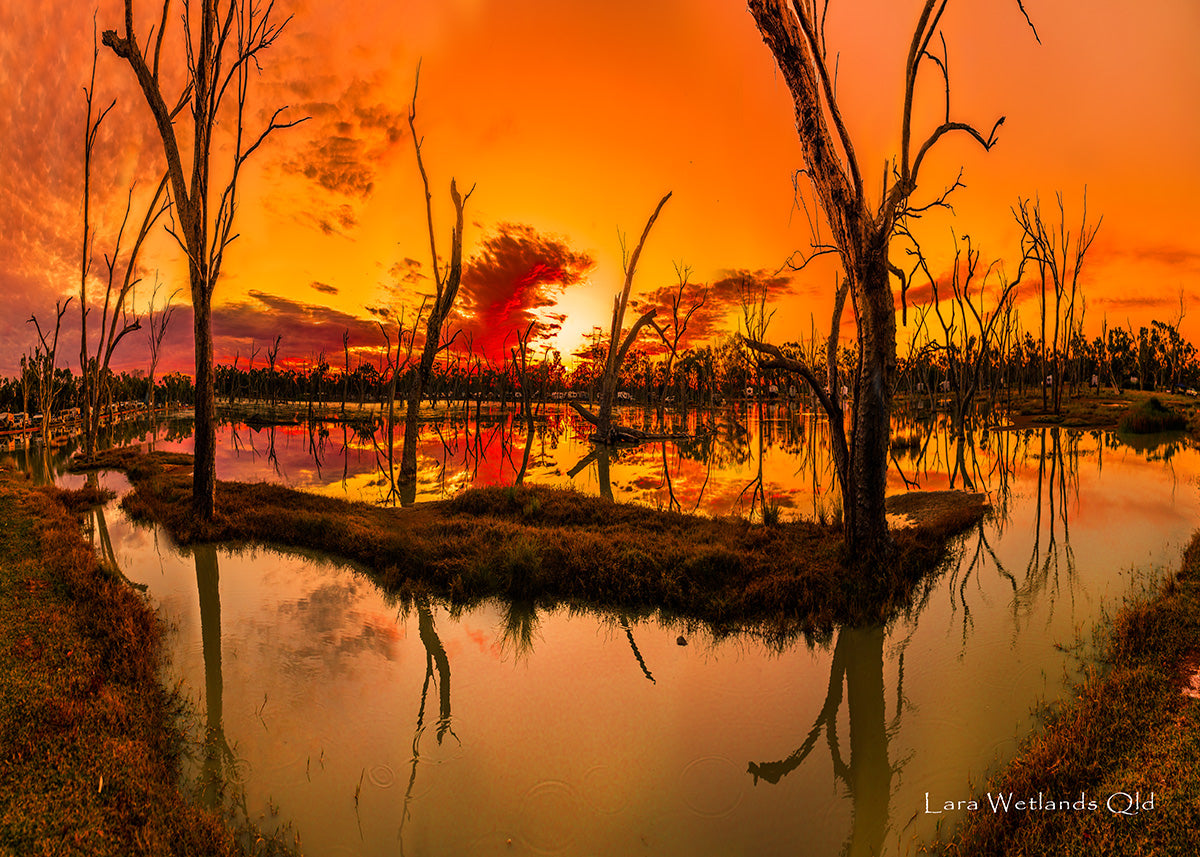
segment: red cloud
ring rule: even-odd
[[[550,311],[564,289],[581,281],[595,263],[589,255],[571,249],[564,241],[539,234],[533,227],[517,224],[499,224],[496,234],[485,239],[479,252],[464,268],[456,321],[474,333],[474,346],[490,356],[501,356],[513,331],[526,328],[532,320],[538,322],[533,338],[540,341],[550,336],[561,326],[562,316]]]

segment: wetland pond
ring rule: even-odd
[[[330,558],[258,546],[177,546],[155,526],[130,523],[112,501],[87,524],[99,549],[150,596],[170,628],[168,681],[193,702],[194,755],[189,772],[202,789],[226,776],[264,829],[291,824],[307,855],[599,854],[728,855],[911,853],[960,816],[924,811],[980,795],[986,777],[1033,727],[1036,703],[1057,698],[1089,652],[1092,626],[1127,595],[1174,568],[1200,517],[1200,453],[1180,437],[1129,447],[1111,433],[1046,429],[954,436],[913,422],[897,424],[895,433],[915,440],[896,452],[891,489],[963,487],[988,491],[996,513],[953,543],[952,557],[908,612],[885,626],[835,629],[829,637],[774,644],[753,633],[715,639],[703,629],[641,616],[496,602],[457,613],[432,600],[397,604],[352,566]],[[525,479],[713,514],[749,513],[747,483],[757,479],[789,516],[824,516],[831,477],[819,419],[777,411],[712,418],[703,440],[650,444],[575,468],[592,451],[580,426],[561,410],[540,419],[533,432],[501,415],[487,425],[448,418],[423,425],[419,498],[443,496],[475,482],[512,483],[529,447]],[[369,500],[380,489],[373,442],[339,426],[260,429],[228,424],[219,429],[218,475],[225,479],[276,479],[307,489]],[[188,449],[187,429],[153,427],[127,440],[164,449]],[[49,458],[20,450],[7,454],[49,479],[59,466]],[[118,474],[98,477],[119,492],[129,487]],[[66,474],[59,483],[78,486],[85,477]]]

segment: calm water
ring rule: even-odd
[[[267,826],[292,823],[308,854],[612,854],[731,855],[908,853],[950,815],[926,815],[925,801],[964,800],[1029,730],[1034,703],[1057,696],[1083,653],[1074,641],[1135,586],[1174,566],[1200,515],[1200,454],[1180,441],[1134,450],[1107,434],[1039,431],[976,436],[962,446],[936,431],[918,453],[897,454],[894,488],[971,485],[990,492],[998,514],[956,544],[956,556],[913,613],[885,627],[838,629],[831,638],[774,650],[751,636],[714,641],[701,630],[608,614],[535,611],[527,605],[497,604],[453,615],[438,603],[394,604],[355,569],[331,560],[261,548],[177,547],[157,528],[132,525],[112,503],[94,516],[90,532],[130,579],[146,586],[173,630],[171,675],[195,702],[196,778],[202,785],[222,771],[242,784],[249,813]],[[739,507],[736,497],[761,468],[768,495],[786,500],[793,514],[820,514],[829,480],[827,461],[812,442],[822,427],[809,417],[768,414],[739,431],[719,416],[707,458],[675,444],[649,445],[609,461],[609,482],[617,499],[680,506],[724,514]],[[222,478],[276,478],[318,491],[364,496],[377,490],[372,442],[277,427],[270,455],[267,432],[224,428],[217,471]],[[446,465],[422,482],[421,496],[437,496],[469,481],[511,482],[523,459],[525,438],[498,435],[482,454],[462,453],[476,426],[426,426],[421,463]],[[591,450],[564,413],[536,425],[526,479],[569,483],[568,471]],[[586,490],[604,490],[597,461],[573,477]]]

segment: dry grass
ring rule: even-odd
[[[1128,606],[1117,615],[1102,663],[1090,670],[1071,696],[1049,713],[1044,724],[1012,762],[989,781],[989,791],[1077,798],[1082,791],[1099,803],[1098,811],[970,813],[951,842],[937,846],[946,855],[1023,855],[1195,855],[1200,824],[1200,702],[1182,693],[1200,643],[1200,534],[1189,547],[1179,572],[1163,584],[1152,600]],[[1107,797],[1116,792],[1154,794],[1155,810],[1119,817],[1105,810]]]
[[[852,570],[843,563],[839,530],[800,521],[760,527],[741,519],[710,519],[620,504],[572,491],[535,486],[471,489],[454,499],[402,509],[390,509],[309,494],[272,484],[218,483],[215,520],[204,524],[190,515],[190,458],[117,449],[103,455],[92,465],[126,470],[135,489],[122,502],[131,516],[160,521],[178,540],[259,541],[326,551],[367,565],[383,588],[393,593],[428,592],[461,604],[496,596],[550,603],[571,602],[618,609],[653,610],[709,623],[718,631],[767,626],[771,635],[829,629],[837,622],[880,621],[907,604],[917,583],[939,564],[949,537],[979,521],[983,509],[958,510],[916,528],[896,531],[897,555],[887,566]]]
[[[161,628],[143,599],[99,570],[93,549],[81,538],[79,522],[67,509],[96,500],[94,494],[33,488],[26,479],[8,470],[0,473],[0,689],[0,854],[113,855],[220,855],[241,853],[222,819],[190,802],[179,790],[180,735],[173,725],[177,700],[158,683]]]

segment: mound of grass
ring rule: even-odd
[[[1119,424],[1119,431],[1134,434],[1147,434],[1186,429],[1188,420],[1185,415],[1174,410],[1163,404],[1159,398],[1152,396],[1144,402],[1129,409],[1122,417]]]
[[[1064,703],[1052,709],[1042,727],[1008,766],[989,781],[988,791],[1075,800],[1082,793],[1099,804],[1096,811],[973,812],[968,815],[951,841],[937,846],[943,854],[1013,857],[1017,855],[1194,855],[1200,821],[1200,702],[1180,692],[1188,677],[1200,667],[1200,533],[1186,552],[1180,571],[1165,582],[1152,600],[1127,606],[1117,615],[1102,662],[1091,669]],[[1131,815],[1116,815],[1105,808],[1109,795],[1120,793],[1154,796],[1154,809]]]
[[[895,533],[896,557],[883,566],[850,569],[843,563],[840,530],[810,522],[777,522],[772,526],[756,526],[743,519],[714,519],[652,509],[542,486],[485,487],[469,490],[452,499],[395,510],[310,494],[271,484],[218,483],[215,520],[202,523],[190,513],[191,472],[178,458],[124,449],[104,453],[91,465],[126,470],[134,489],[121,502],[131,516],[160,521],[178,541],[257,541],[324,551],[364,564],[384,590],[400,595],[420,591],[462,604],[497,596],[548,604],[568,602],[624,611],[661,610],[667,615],[707,622],[717,631],[770,625],[771,636],[828,629],[836,622],[874,622],[886,619],[909,601],[918,583],[937,567],[950,536],[978,522],[984,509]]]

